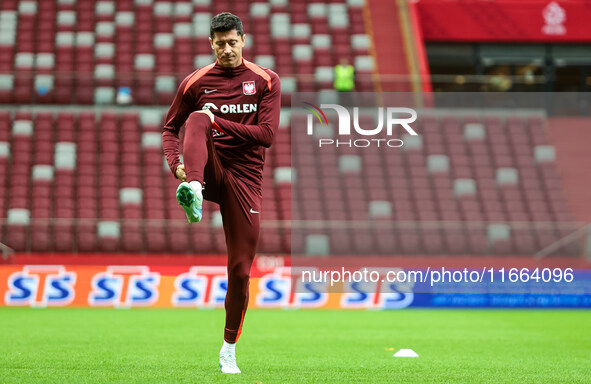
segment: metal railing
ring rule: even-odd
[[[272,232],[281,236],[287,243],[291,242],[291,248],[305,248],[306,236],[319,235],[326,237],[327,243],[333,243],[346,235],[351,243],[356,241],[355,236],[369,236],[376,241],[379,236],[391,237],[399,245],[403,243],[405,237],[411,236],[419,243],[417,253],[436,255],[524,255],[540,259],[550,256],[591,258],[591,224],[575,222],[521,222],[417,221],[371,220],[265,220],[263,215],[261,226],[263,242],[265,233]],[[217,233],[224,234],[218,217],[198,224],[188,225],[184,220],[152,219],[70,219],[66,218],[32,219],[28,225],[11,224],[0,218],[0,224],[3,228],[0,246],[4,259],[15,252],[30,252],[35,250],[33,243],[39,229],[54,236],[64,231],[72,233],[71,252],[77,253],[80,240],[75,237],[80,229],[93,234],[97,242],[93,245],[85,244],[87,253],[89,249],[101,250],[101,240],[108,238],[119,242],[116,251],[124,252],[125,230],[134,229],[144,240],[154,229],[168,235],[173,232],[182,233],[188,238],[197,235],[191,231],[199,226],[201,236],[211,236]],[[435,237],[443,244],[438,250],[424,246]],[[386,252],[392,255],[405,254],[404,248],[397,246]],[[24,243],[16,244],[12,237],[15,232],[25,236]],[[379,251],[370,247],[366,254],[384,254],[384,250]],[[111,223],[111,230],[100,232],[104,223]],[[523,238],[531,242],[529,246],[523,248],[519,242]],[[463,245],[449,243],[455,239],[461,241]],[[49,252],[56,251],[50,246]],[[146,253],[145,248],[139,253]]]
[[[0,243],[0,249],[2,253],[2,260],[4,261],[8,260],[9,257],[15,253],[15,252],[13,249],[6,245],[1,242]]]

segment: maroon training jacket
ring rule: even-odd
[[[280,83],[278,75],[274,72],[243,59],[242,64],[234,68],[225,68],[216,62],[199,69],[184,79],[169,110],[162,133],[164,154],[173,174],[181,163],[179,156],[179,131],[192,112],[207,108],[216,116],[213,125],[215,146],[222,165],[236,177],[250,185],[261,187],[265,154],[265,149],[271,146],[274,135],[278,129],[280,110]]]

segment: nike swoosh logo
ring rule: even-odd
[[[207,94],[217,91],[217,89],[209,90],[205,89],[207,90],[204,90],[204,93]]]
[[[251,208],[250,209],[250,213],[254,213],[257,214],[261,212],[255,211]]]

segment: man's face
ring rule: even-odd
[[[227,32],[215,32],[213,40],[210,37],[210,43],[215,53],[219,63],[224,67],[232,68],[240,65],[242,61],[242,51],[245,41],[245,35],[239,36],[235,29]]]

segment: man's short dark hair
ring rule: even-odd
[[[217,15],[211,20],[210,29],[210,36],[213,40],[215,32],[226,32],[236,29],[238,36],[243,36],[243,25],[241,19],[235,15],[228,12],[224,12]]]

